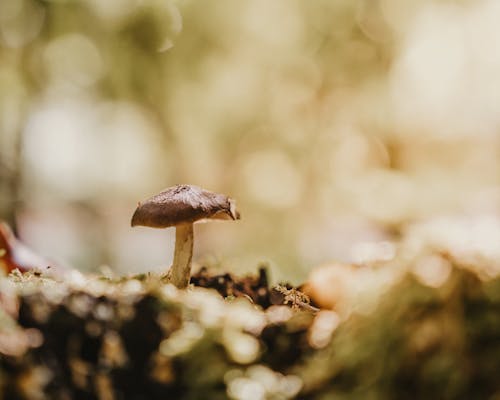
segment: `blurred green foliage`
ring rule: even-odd
[[[261,259],[271,260],[276,278],[303,279],[310,266],[333,259],[352,260],[352,247],[358,242],[389,239],[409,221],[442,213],[477,210],[497,212],[498,155],[494,152],[498,114],[495,93],[497,56],[495,35],[497,7],[491,2],[365,0],[347,1],[262,1],[86,0],[61,1],[5,0],[0,5],[0,217],[18,226],[21,236],[41,251],[81,268],[92,269],[103,263],[129,271],[147,269],[165,257],[155,244],[144,250],[144,235],[129,232],[127,223],[136,202],[176,183],[190,183],[233,195],[240,203],[244,218],[238,226],[199,227],[198,255],[210,255],[213,262],[249,270]]]

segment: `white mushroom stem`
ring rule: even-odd
[[[171,283],[180,288],[184,288],[188,286],[190,277],[192,256],[193,252],[193,241],[194,237],[193,233],[193,224],[189,223],[176,226],[176,233],[175,248],[172,268],[171,269]]]

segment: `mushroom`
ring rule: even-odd
[[[235,201],[225,195],[212,192],[193,185],[176,185],[165,190],[139,204],[132,217],[131,226],[144,226],[158,228],[176,227],[176,233],[174,257],[170,273],[170,281],[179,288],[184,288],[189,284],[193,248],[193,226],[195,222],[213,219],[229,219],[236,220],[240,218],[240,214],[236,209]]]

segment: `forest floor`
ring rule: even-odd
[[[300,289],[286,284],[270,287],[265,269],[261,268],[254,276],[236,277],[229,273],[215,274],[204,268],[194,274],[189,289],[179,290],[151,273],[114,279],[76,273],[61,281],[34,271],[22,273],[17,270],[0,279],[0,399],[224,399],[439,398],[448,399],[497,398],[500,394],[500,277],[484,277],[476,269],[452,261],[442,282],[426,282],[412,271],[392,275],[398,278],[385,281],[384,290],[364,291],[369,298],[353,300],[352,307],[339,303],[320,308]],[[393,266],[369,267],[369,281],[374,282]]]

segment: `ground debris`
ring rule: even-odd
[[[260,267],[256,276],[252,275],[248,275],[243,277],[236,277],[232,274],[228,273],[216,274],[211,273],[208,268],[203,267],[191,277],[191,283],[196,286],[215,289],[225,298],[232,297],[245,297],[263,308],[268,308],[271,304],[271,297],[268,279],[267,269],[264,267]]]
[[[399,398],[495,398],[500,392],[497,374],[500,369],[500,277],[485,279],[466,268],[453,264],[450,272],[440,286],[423,281],[409,269],[377,298],[377,306],[370,309],[352,307],[344,314],[334,309],[317,309],[299,289],[285,284],[270,289],[265,268],[254,276],[238,277],[228,274],[211,274],[206,268],[194,275],[190,289],[181,290],[152,276],[142,279],[135,277],[114,280],[80,275],[63,283],[32,273],[17,272],[0,279],[0,399],[233,399],[254,398],[258,399]]]

